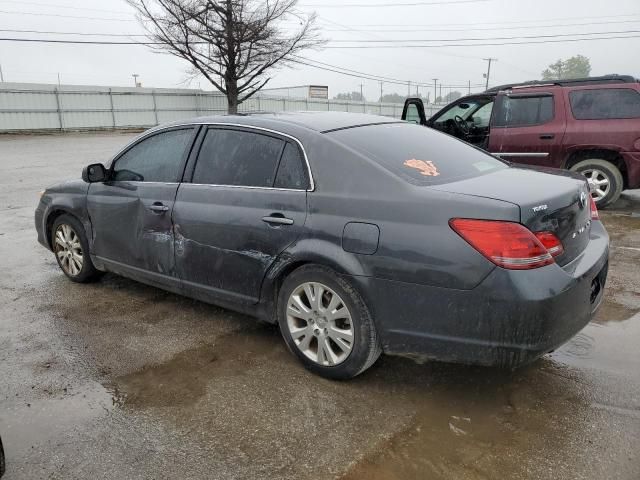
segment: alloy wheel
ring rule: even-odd
[[[295,346],[308,358],[321,366],[335,366],[345,361],[353,349],[354,341],[354,331],[351,313],[342,298],[334,291],[325,285],[315,282],[305,282],[294,289],[288,299],[286,315],[288,329]]]
[[[60,224],[55,231],[54,242],[54,251],[59,261],[61,267],[69,276],[76,276],[82,271],[83,263],[83,254],[80,239],[74,229],[69,224]]]
[[[609,192],[611,186],[609,177],[602,171],[594,168],[583,170],[581,173],[586,177],[590,186],[592,196],[594,201],[598,202],[605,198]]]

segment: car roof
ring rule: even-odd
[[[401,121],[393,118],[375,115],[357,113],[337,112],[263,112],[247,114],[227,115],[207,116],[188,119],[161,125],[161,129],[173,125],[196,124],[230,124],[244,126],[251,126],[271,129],[287,133],[288,127],[300,127],[322,133],[360,126],[391,123],[404,123]]]
[[[515,88],[519,89],[540,87],[547,86],[556,86],[565,87],[591,85],[601,85],[627,83],[635,83],[640,82],[640,80],[628,75],[619,75],[615,74],[596,77],[590,77],[560,80],[536,80],[518,83],[497,86],[486,90],[485,94],[496,94],[500,91],[513,89]]]

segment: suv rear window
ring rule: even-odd
[[[626,88],[618,88],[616,89],[598,89],[580,90],[574,91],[569,93],[571,108],[574,118],[580,120],[613,119],[640,118],[640,93],[632,89]]]
[[[501,127],[509,127],[539,125],[549,122],[554,119],[554,99],[552,95],[513,96],[503,95],[497,103],[497,110],[495,115],[494,126]]]
[[[486,153],[450,136],[425,127],[405,123],[362,126],[334,131],[327,134],[410,183],[416,185],[429,185],[440,184],[477,176],[508,167],[505,163]]]

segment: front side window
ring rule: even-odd
[[[619,88],[617,89],[594,89],[573,91],[569,95],[571,108],[574,118],[579,120],[640,118],[640,93],[632,89],[626,88]]]
[[[489,102],[483,106],[473,113],[471,117],[476,127],[485,127],[489,126],[490,121],[493,108],[493,102]]]
[[[554,116],[554,99],[552,95],[536,96],[505,96],[501,96],[501,101],[498,102],[498,106],[494,122],[494,126],[503,127],[510,127],[540,125],[553,120]]]
[[[181,169],[185,152],[189,144],[193,131],[192,127],[187,129],[173,130],[156,134],[139,142],[119,157],[114,164],[111,179],[117,181],[162,182],[171,183],[179,181],[181,174]]]
[[[278,165],[285,144],[283,140],[263,134],[245,131],[226,129],[208,129],[199,153],[193,176],[193,183],[236,186],[267,187],[273,186]]]

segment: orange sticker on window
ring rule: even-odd
[[[436,167],[432,161],[427,161],[419,160],[415,159],[406,160],[404,163],[405,166],[419,170],[422,175],[427,176],[436,176],[440,175]]]

